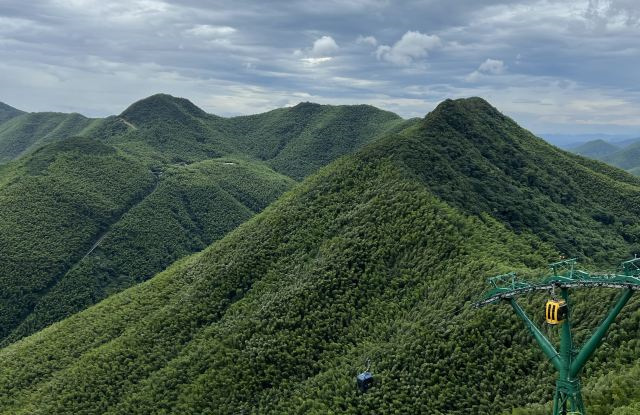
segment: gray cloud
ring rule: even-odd
[[[640,6],[633,0],[589,1],[541,0],[502,1],[370,0],[285,1],[111,0],[36,0],[31,2],[4,0],[0,5],[0,100],[27,110],[78,111],[92,116],[116,113],[135,100],[159,91],[187,97],[208,111],[223,115],[252,113],[307,100],[325,103],[369,103],[408,116],[422,116],[444,98],[482,95],[518,121],[537,132],[577,133],[582,132],[640,133],[640,83],[637,69],[640,65]]]

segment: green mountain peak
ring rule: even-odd
[[[209,115],[187,99],[172,96],[167,94],[159,93],[140,100],[131,105],[120,114],[121,117],[134,125],[142,125],[152,123],[156,121],[181,121],[188,117],[192,117],[203,118]]]

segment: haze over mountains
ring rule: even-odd
[[[0,167],[0,247],[3,251],[1,314],[3,345],[0,356],[0,414],[176,413],[497,413],[540,414],[551,397],[552,371],[515,317],[504,308],[474,310],[469,305],[483,289],[486,276],[512,270],[534,275],[560,255],[576,256],[587,266],[609,267],[640,251],[640,179],[617,168],[557,149],[523,129],[480,98],[445,101],[423,119],[407,120],[369,106],[324,106],[306,103],[253,116],[227,119],[207,114],[186,100],[159,94],[135,103],[118,116],[92,120],[66,138],[46,133],[30,136],[21,152],[3,151],[4,157],[17,159]],[[592,414],[629,413],[638,405],[639,302],[633,301],[585,371],[587,403]],[[576,342],[582,342],[610,303],[610,292],[604,291],[595,297],[576,293]],[[356,391],[353,377],[369,358],[378,383],[365,395]],[[538,321],[541,297],[526,305]],[[0,125],[15,122],[26,115],[15,113]],[[610,399],[622,390],[624,399]]]

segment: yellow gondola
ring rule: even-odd
[[[556,325],[562,323],[566,317],[567,313],[567,303],[563,300],[556,300],[552,299],[547,301],[545,309],[545,318],[547,323],[551,325]]]

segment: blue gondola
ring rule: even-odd
[[[364,393],[365,392],[373,385],[374,381],[373,375],[370,372],[366,371],[357,375],[357,385],[360,391]]]

